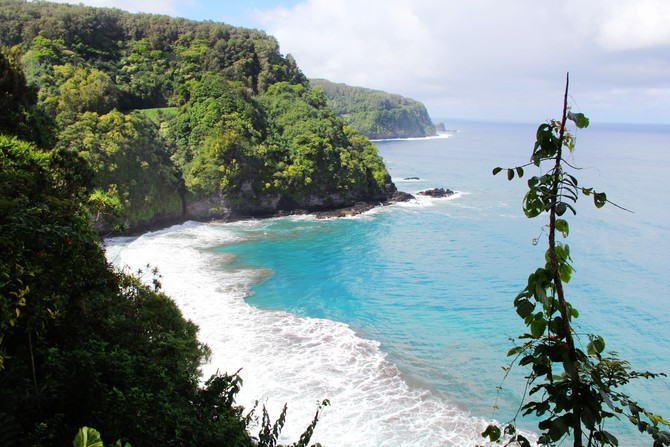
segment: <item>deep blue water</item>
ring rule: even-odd
[[[493,414],[492,408],[510,344],[508,337],[520,334],[523,328],[511,302],[524,285],[528,274],[543,264],[546,236],[535,247],[530,241],[542,234],[543,219],[526,220],[520,207],[526,180],[509,182],[503,175],[491,176],[492,167],[522,164],[528,159],[534,140],[535,125],[471,123],[451,123],[449,127],[459,130],[449,138],[377,142],[378,147],[399,189],[413,193],[429,187],[447,187],[462,193],[459,197],[417,206],[394,206],[361,218],[320,221],[273,219],[250,231],[267,235],[217,249],[237,256],[230,267],[251,266],[269,269],[273,274],[255,286],[249,304],[347,323],[362,336],[379,341],[388,358],[400,368],[408,383],[442,394],[473,414],[507,420],[515,411],[524,371],[518,368],[507,382],[498,404],[502,409]],[[579,323],[584,333],[594,332],[604,335],[608,349],[615,350],[639,369],[670,372],[670,314],[668,310],[670,283],[670,183],[666,174],[670,166],[670,127],[656,126],[595,125],[578,133],[577,148],[571,162],[586,169],[576,173],[584,185],[591,185],[635,214],[609,206],[597,211],[587,199],[581,201],[568,238],[577,272],[567,288],[567,297],[581,312]],[[670,415],[670,385],[667,379],[634,387],[631,391],[654,411]],[[422,179],[417,182],[401,181],[410,175]],[[527,176],[536,173],[527,167]]]

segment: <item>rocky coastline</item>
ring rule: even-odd
[[[300,204],[284,200],[278,197],[267,198],[253,203],[235,204],[229,199],[224,197],[209,198],[185,203],[184,212],[180,215],[168,216],[160,215],[148,221],[133,225],[121,232],[110,229],[104,222],[95,222],[98,232],[102,237],[123,236],[136,236],[148,232],[161,230],[171,226],[181,224],[187,221],[208,222],[232,222],[251,219],[260,219],[301,215],[312,215],[319,219],[329,219],[356,216],[381,206],[387,206],[397,203],[406,202],[417,199],[413,194],[397,190],[394,183],[386,184],[386,190],[380,196],[356,201],[346,201],[336,196],[329,196],[326,200],[313,198]],[[432,188],[415,194],[435,198],[447,198],[456,193],[452,190],[447,188]]]

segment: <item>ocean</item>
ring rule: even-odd
[[[311,420],[319,400],[330,399],[312,438],[326,446],[475,446],[483,443],[479,434],[490,419],[507,422],[517,411],[527,370],[516,366],[501,386],[512,339],[525,330],[511,303],[531,272],[543,265],[546,242],[545,219],[526,219],[520,207],[527,181],[491,175],[493,167],[524,164],[530,156],[537,125],[446,121],[451,131],[438,138],[380,141],[376,143],[399,190],[413,193],[436,186],[458,191],[448,199],[421,198],[414,202],[381,207],[357,217],[325,220],[302,216],[222,223],[188,223],[137,237],[106,240],[109,261],[134,271],[147,265],[158,267],[165,292],[174,298],[186,316],[200,326],[200,339],[212,348],[212,359],[203,369],[204,374],[239,371],[245,382],[237,402],[250,409],[257,400],[277,418],[284,403],[289,403],[283,441],[295,440]],[[670,274],[670,180],[670,126],[594,125],[577,133],[577,147],[570,159],[582,184],[608,193],[608,198],[633,213],[608,205],[598,211],[587,197],[579,201],[568,241],[576,271],[566,289],[567,299],[579,310],[578,329],[585,346],[588,332],[603,335],[609,349],[630,361],[634,369],[670,373]],[[662,378],[633,385],[628,390],[648,410],[670,417],[670,380]],[[652,445],[627,422],[608,425],[624,445]],[[529,418],[518,424],[531,433],[537,421]],[[526,177],[540,172],[528,167]]]

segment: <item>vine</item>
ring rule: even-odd
[[[528,219],[548,214],[548,248],[545,255],[545,265],[529,275],[527,286],[514,300],[515,310],[529,330],[518,338],[525,341],[507,352],[513,359],[506,372],[516,364],[530,368],[519,412],[506,425],[490,424],[481,435],[490,441],[526,447],[531,445],[529,439],[515,429],[518,414],[528,415],[533,413],[540,417],[538,445],[554,446],[571,438],[574,447],[619,445],[618,439],[604,428],[606,419],[626,417],[642,432],[652,436],[654,447],[670,446],[669,421],[646,410],[620,390],[621,386],[640,378],[651,379],[666,374],[632,371],[628,361],[620,359],[612,352],[605,353],[605,340],[600,336],[591,334],[585,351],[571,323],[580,313],[566,300],[564,286],[570,281],[573,271],[569,245],[557,240],[557,232],[565,239],[569,234],[569,222],[562,217],[569,211],[576,216],[575,204],[580,196],[591,196],[597,209],[609,203],[620,208],[607,199],[606,193],[582,186],[570,171],[577,170],[564,159],[564,151],[574,152],[575,136],[566,128],[570,121],[579,129],[588,127],[590,121],[581,113],[573,113],[568,106],[569,74],[566,79],[562,118],[539,125],[532,155],[529,164],[506,169],[508,181],[524,175],[524,167],[533,165],[539,168],[545,162],[552,166],[545,174],[528,179],[528,191],[523,200],[523,210]],[[493,175],[500,173],[504,168],[495,167]]]

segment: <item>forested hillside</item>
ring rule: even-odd
[[[322,95],[309,89],[308,83],[290,55],[283,56],[275,39],[260,31],[233,27],[222,23],[200,22],[148,14],[131,14],[119,10],[15,0],[1,0],[0,5],[0,47],[24,71],[28,89],[37,99],[32,118],[43,123],[37,143],[44,149],[73,150],[79,153],[93,171],[93,190],[88,200],[96,209],[94,216],[100,231],[116,226],[136,228],[187,218],[223,217],[240,213],[261,214],[298,208],[325,208],[367,199],[383,199],[393,188],[382,161],[371,143],[357,135],[332,113]]]
[[[197,327],[184,319],[173,301],[160,292],[159,278],[149,269],[141,279],[109,267],[97,232],[162,224],[177,220],[335,206],[362,199],[383,198],[394,188],[375,147],[333,114],[320,92],[312,91],[291,56],[282,56],[275,40],[261,32],[210,22],[200,22],[108,9],[15,0],[0,0],[0,446],[69,446],[81,426],[96,427],[108,445],[163,446],[274,446],[285,414],[273,428],[267,414],[259,415],[261,432],[255,437],[246,432],[253,418],[234,403],[242,379],[220,373],[202,383],[200,369],[210,350],[196,339]],[[299,442],[306,446],[318,418],[317,414]]]
[[[312,87],[320,87],[327,99],[328,104],[338,116],[342,118],[353,127],[356,131],[373,139],[392,138],[422,137],[435,135],[436,129],[430,118],[424,105],[418,101],[398,95],[359,87],[355,87],[340,83],[335,83],[322,79],[313,79],[309,81]]]
[[[137,446],[180,445],[253,445],[241,409],[234,406],[234,396],[239,388],[238,378],[221,375],[214,376],[201,388],[199,367],[208,357],[208,348],[196,340],[197,327],[184,319],[175,304],[160,292],[156,276],[150,288],[132,276],[114,271],[107,262],[97,234],[91,229],[89,207],[95,173],[85,158],[71,148],[40,149],[51,127],[36,103],[36,93],[28,88],[19,67],[0,54],[0,110],[3,116],[0,131],[0,443],[3,447],[70,445],[79,427],[87,425],[100,429],[106,440],[129,440]],[[124,124],[124,116],[114,111],[109,119]]]

